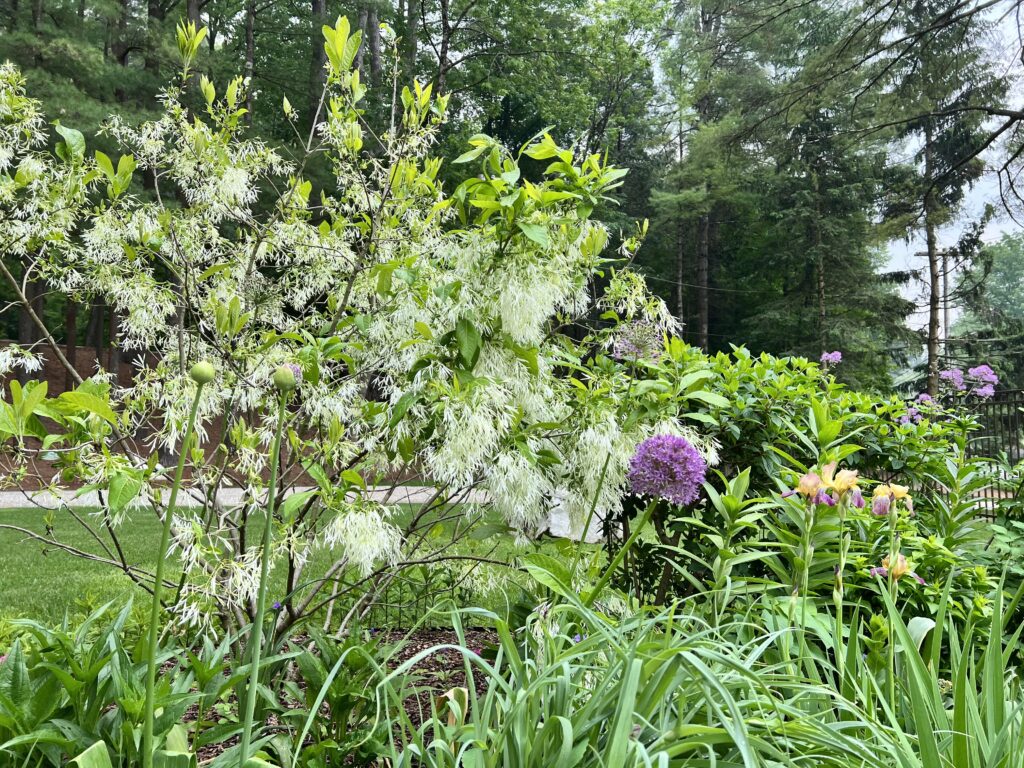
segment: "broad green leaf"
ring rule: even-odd
[[[104,742],[100,741],[95,743],[75,758],[71,760],[70,765],[80,768],[112,768],[112,766],[107,748]]]

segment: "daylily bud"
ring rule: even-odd
[[[201,385],[209,383],[213,381],[216,375],[216,371],[213,365],[207,361],[200,361],[193,365],[190,370],[189,374],[193,381]]]

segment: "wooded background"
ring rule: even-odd
[[[683,321],[686,341],[713,350],[744,343],[753,349],[818,357],[825,350],[842,349],[841,376],[855,386],[889,389],[895,373],[907,388],[934,388],[940,367],[984,361],[994,365],[1008,386],[1024,384],[1024,244],[1018,236],[986,248],[982,235],[989,215],[1013,216],[1020,201],[1015,184],[1024,143],[1015,88],[1021,61],[1018,0],[708,0],[403,0],[352,4],[318,0],[5,0],[0,55],[19,64],[50,118],[87,133],[90,148],[118,154],[101,127],[111,113],[136,122],[156,116],[161,92],[179,70],[173,27],[183,18],[209,28],[197,68],[222,88],[236,73],[251,79],[247,104],[252,131],[288,153],[317,113],[325,70],[321,26],[344,14],[364,33],[358,65],[371,88],[365,121],[377,132],[386,128],[395,73],[401,82],[417,78],[449,96],[451,118],[437,154],[453,159],[473,133],[486,132],[515,147],[545,127],[581,154],[600,151],[631,171],[617,205],[598,212],[613,230],[631,231],[635,219],[650,218],[651,230],[640,260],[652,284]],[[60,334],[63,345],[97,348],[104,367],[118,367],[117,318],[101,303],[67,304],[31,280],[3,287],[0,335],[29,345],[40,341],[28,305]],[[963,197],[985,173],[1000,180],[1001,196],[980,219],[966,216]],[[887,265],[886,243],[916,234],[926,244],[912,271],[893,272]],[[909,329],[906,318],[920,308],[929,316],[925,334]],[[465,167],[448,165],[442,173],[450,190]],[[315,184],[331,183],[326,167],[307,169]],[[299,116],[294,124],[283,114],[286,97]],[[925,286],[921,308],[913,300],[915,283]],[[137,173],[137,194],[147,195],[145,179]]]

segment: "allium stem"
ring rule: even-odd
[[[279,397],[278,420],[272,446],[267,509],[262,541],[261,570],[257,598],[256,613],[249,638],[250,648],[250,664],[249,679],[246,691],[245,711],[239,750],[239,767],[243,767],[248,759],[254,718],[263,641],[263,624],[266,610],[271,554],[272,531],[277,491],[277,480],[281,443],[285,417],[285,409],[289,391],[281,390]]]
[[[200,399],[204,383],[198,382],[186,429],[182,441],[174,478],[163,522],[155,569],[151,608],[148,628],[146,684],[143,727],[142,768],[152,768],[154,749],[155,687],[157,650],[161,609],[161,595],[163,583],[163,573],[169,545],[172,521],[178,494],[182,481],[185,461],[191,446]]]
[[[607,585],[616,570],[622,562],[629,550],[639,538],[643,530],[651,518],[660,500],[655,499],[650,502],[642,515],[633,532],[619,550],[598,582],[583,601],[584,607],[590,607],[598,595]]]

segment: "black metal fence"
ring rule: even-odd
[[[971,402],[967,405],[981,425],[981,429],[971,434],[968,450],[972,456],[1002,460],[993,463],[991,469],[993,476],[980,493],[979,502],[979,516],[991,520],[998,518],[997,512],[1009,499],[1019,496],[1020,488],[1016,487],[1016,480],[1010,477],[1010,467],[1024,460],[1024,390],[1005,390],[994,393],[993,398]]]
[[[970,403],[968,407],[973,411],[982,426],[980,431],[973,433],[970,445],[971,455],[994,458],[1004,455],[1012,465],[1024,459],[1024,390],[1008,390],[996,392],[995,396],[989,399]]]

